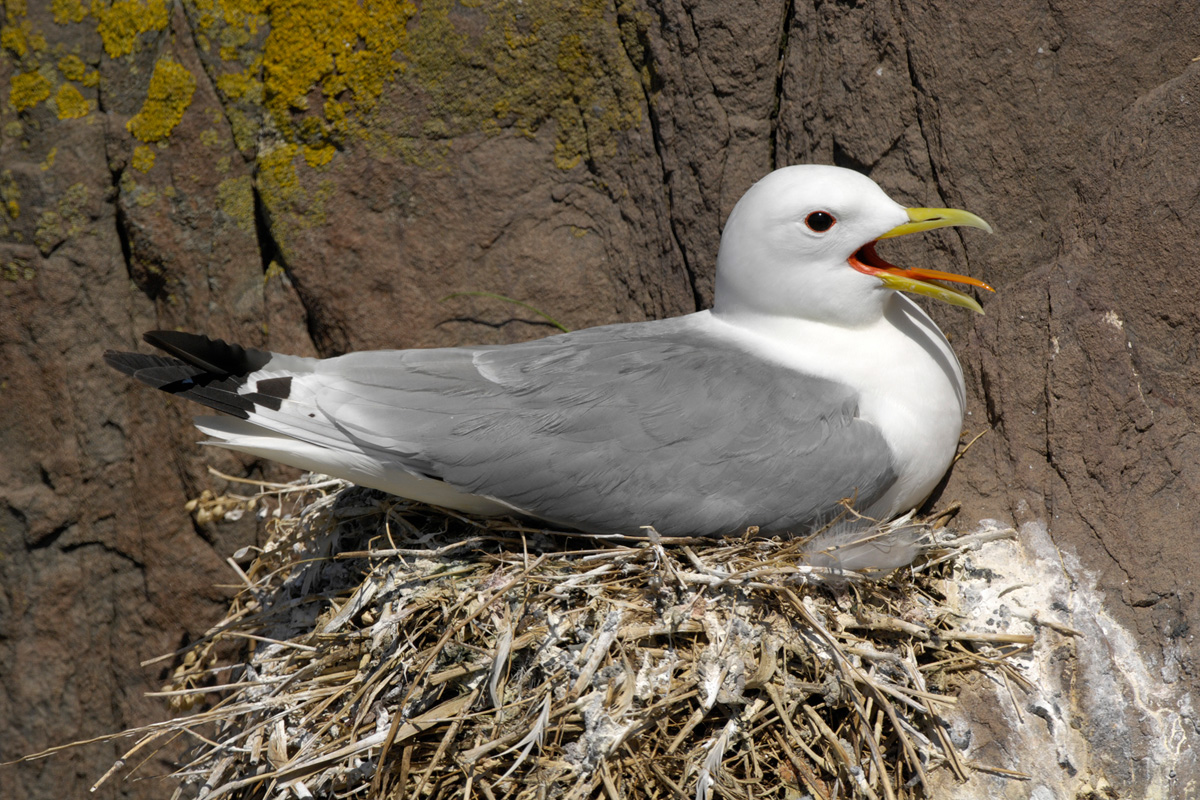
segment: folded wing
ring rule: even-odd
[[[324,360],[281,356],[186,334],[148,334],[147,340],[179,358],[111,352],[105,358],[113,366],[149,384],[233,415],[233,419],[208,417],[197,422],[219,445],[332,474],[416,499],[484,513],[515,511],[586,531],[632,533],[645,524],[672,535],[730,535],[753,523],[764,529],[801,532],[832,517],[844,497],[865,509],[895,481],[890,454],[877,428],[858,419],[855,392],[836,382],[790,371],[756,357],[683,319],[596,328],[513,346],[362,352]]]

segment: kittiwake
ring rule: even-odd
[[[590,328],[520,344],[436,349],[364,351],[321,360],[273,353],[186,333],[156,330],[143,338],[168,356],[108,351],[106,363],[153,387],[189,398],[227,415],[196,418],[211,444],[327,474],[418,501],[477,514],[515,514],[586,532],[635,534],[648,524],[664,535],[733,535],[755,525],[763,532],[805,533],[835,517],[849,502],[862,515],[885,519],[920,505],[947,471],[959,442],[966,395],[960,365],[942,332],[904,291],[983,311],[972,296],[933,281],[951,281],[991,289],[975,278],[929,270],[897,268],[875,254],[877,240],[954,224],[992,230],[974,214],[954,209],[903,208],[864,175],[837,167],[805,165],[777,169],[749,188],[730,214],[719,245],[713,308],[677,318]]]

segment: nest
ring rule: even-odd
[[[333,481],[282,490],[304,498],[296,514],[275,516],[268,543],[239,574],[242,587],[223,621],[179,654],[163,695],[182,716],[136,731],[139,740],[112,772],[181,735],[192,741],[174,796],[207,798],[479,798],[647,798],[904,798],[921,796],[930,770],[948,769],[963,779],[972,768],[954,748],[940,715],[955,702],[955,688],[970,672],[999,671],[1007,681],[1024,681],[1007,659],[1030,645],[1032,638],[963,630],[939,588],[958,552],[1003,532],[960,536],[944,526],[906,522],[873,531],[868,558],[852,555],[859,541],[790,539],[670,540],[654,535],[600,539],[464,518]],[[878,568],[879,553],[908,548],[904,568]]]

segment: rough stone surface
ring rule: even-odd
[[[572,328],[683,313],[708,304],[721,223],[742,191],[773,166],[817,160],[867,171],[901,202],[966,207],[996,224],[994,238],[943,233],[886,245],[893,260],[970,272],[994,284],[984,319],[944,306],[932,312],[957,344],[971,390],[967,434],[989,431],[958,464],[940,497],[963,502],[966,517],[1046,524],[1054,545],[1087,572],[1108,617],[1132,634],[1143,659],[1180,697],[1196,689],[1196,641],[1200,456],[1197,339],[1200,279],[1200,21],[1192,4],[1013,0],[802,4],[773,0],[738,5],[682,0],[468,4],[382,0],[11,1],[0,23],[0,560],[0,759],[150,721],[165,712],[142,694],[160,683],[163,666],[139,667],[215,620],[231,575],[223,560],[257,535],[250,521],[199,526],[181,508],[204,488],[227,489],[205,466],[240,475],[281,475],[277,468],[195,448],[187,409],[117,378],[98,361],[102,349],[136,347],[141,330],[174,326],[298,353],[329,355],[355,348],[515,341],[552,332],[540,317],[497,301],[447,294],[487,290],[530,302]],[[119,752],[105,743],[0,772],[2,797],[80,797]],[[1077,786],[1110,786],[1121,796],[1187,796],[1200,777],[1188,763],[1165,785],[1097,757]],[[168,790],[154,781],[107,786],[98,796],[161,797]]]
[[[1097,586],[1095,573],[1081,564],[1076,556],[1055,546],[1044,521],[1024,524],[1013,538],[991,541],[961,560],[944,588],[950,603],[973,631],[1034,635],[1034,644],[1012,660],[1022,668],[1010,678],[994,674],[974,680],[959,693],[960,704],[947,714],[950,734],[966,760],[999,769],[974,771],[967,782],[960,785],[949,771],[938,771],[931,794],[965,800],[1073,797],[1124,797],[1132,786],[1139,798],[1189,797],[1190,789],[1178,777],[1195,773],[1197,762],[1193,719],[1195,712],[1190,686],[1174,677],[1178,664],[1164,664],[1109,613],[1113,605]],[[1028,778],[1017,782],[998,771],[1006,769],[1023,772]],[[981,529],[994,528],[995,521],[985,521]]]

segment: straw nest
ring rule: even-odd
[[[602,540],[456,516],[334,481],[273,489],[295,513],[273,515],[268,543],[244,569],[231,560],[242,585],[224,620],[174,658],[174,675],[161,693],[181,716],[137,731],[137,743],[101,782],[180,735],[192,742],[175,797],[230,798],[608,798],[919,798],[930,770],[947,768],[962,778],[973,767],[956,752],[939,715],[955,703],[955,687],[971,672],[990,671],[1018,684],[1023,680],[1007,658],[1030,645],[1030,638],[969,632],[946,606],[940,587],[961,550],[1004,533],[959,536],[939,522],[887,526],[861,545],[829,534],[820,539],[667,540],[655,535]],[[207,497],[191,506],[194,514],[232,514],[263,499]],[[907,566],[888,569],[889,554],[900,553]]]

